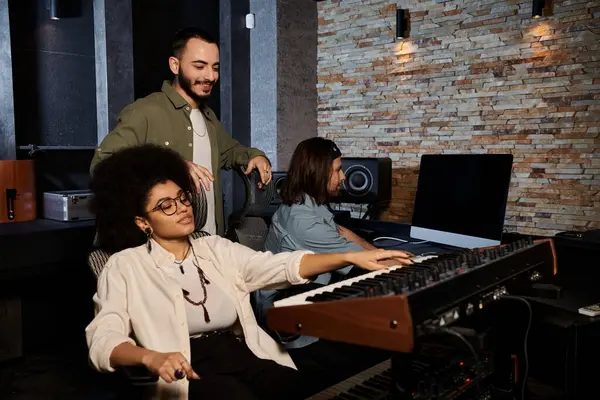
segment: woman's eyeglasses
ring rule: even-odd
[[[178,202],[186,206],[191,206],[191,196],[189,193],[182,191],[177,198],[167,198],[160,202],[157,206],[153,208],[150,212],[155,212],[153,211],[161,210],[165,215],[170,216],[177,212]]]

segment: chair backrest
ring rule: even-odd
[[[270,203],[274,200],[276,188],[272,181],[268,184],[259,189],[258,185],[261,181],[260,175],[257,170],[253,170],[250,174],[246,175],[244,167],[234,167],[234,170],[241,179],[245,193],[245,201],[243,206],[231,214],[229,218],[229,227],[234,226],[242,222],[245,217],[271,217],[267,213]]]
[[[245,217],[234,226],[230,227],[226,237],[256,251],[265,251],[265,241],[269,230],[269,226],[263,217]]]
[[[97,279],[109,258],[112,254],[102,249],[96,249],[91,252],[88,256],[88,265]],[[189,236],[193,239],[210,235],[206,232],[202,231],[196,231]]]
[[[272,216],[268,214],[269,206],[275,195],[275,187],[273,181],[261,188],[257,188],[260,181],[260,175],[255,169],[249,174],[245,176],[243,167],[234,169],[241,178],[244,185],[246,196],[244,206],[230,215],[229,222],[229,227],[225,237],[258,251],[264,251],[264,246],[269,227],[266,220]]]
[[[208,214],[207,209],[208,208],[206,194],[203,186],[201,191],[193,196],[193,205],[192,205],[194,213],[195,231],[201,231],[206,223]]]

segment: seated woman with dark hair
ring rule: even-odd
[[[250,292],[268,285],[306,283],[311,277],[353,264],[372,271],[386,267],[378,261],[405,255],[398,251],[374,251],[319,255],[306,251],[279,253],[257,252],[217,236],[189,239],[194,229],[194,219],[190,200],[194,187],[184,160],[172,150],[151,145],[122,149],[97,165],[92,179],[93,207],[97,219],[98,241],[101,247],[114,253],[99,276],[97,293],[93,296],[97,314],[86,330],[90,361],[99,371],[112,371],[121,366],[143,365],[159,377],[156,398],[272,399],[286,399],[301,396],[298,386],[299,374],[287,353],[257,325],[250,303]]]
[[[308,250],[317,253],[333,253],[372,250],[376,248],[350,230],[337,224],[328,206],[330,199],[337,195],[345,178],[341,161],[342,153],[333,141],[318,136],[300,142],[292,156],[288,170],[287,178],[281,190],[282,204],[273,216],[265,244],[266,250],[276,253],[303,250]],[[361,349],[308,336],[285,337],[281,340],[300,370],[319,371],[323,375],[338,371],[342,373],[344,368],[361,367],[367,368],[371,360],[378,360],[379,354],[369,349]],[[266,313],[280,295],[278,290],[266,289],[254,292],[255,310],[259,323],[266,328]],[[326,285],[343,278],[352,267],[348,267],[314,276],[313,282]],[[400,252],[398,259],[381,261],[387,265],[409,264],[410,253]],[[363,364],[359,359],[363,354],[366,357]]]

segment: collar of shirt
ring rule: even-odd
[[[150,255],[153,260],[158,268],[163,268],[169,266],[175,262],[175,256],[171,253],[165,249],[154,239],[150,239],[151,244],[151,248]]]
[[[311,209],[317,214],[329,219],[329,218],[333,219],[333,215],[331,212],[325,204],[321,205],[317,205],[313,197],[307,194],[304,194],[304,204],[307,208]]]
[[[154,239],[150,239],[152,251],[151,249],[150,255],[153,260],[158,268],[171,270],[175,263],[176,259],[174,255],[165,249]],[[201,245],[197,240],[191,240],[190,242],[192,246],[193,253],[191,254],[196,254],[198,259],[206,259],[202,256]],[[190,258],[193,255],[189,255]]]
[[[170,82],[165,80],[162,85],[161,90],[167,97],[171,102],[176,109],[180,109],[187,106],[185,110],[189,113],[191,110],[191,108],[187,102],[174,88]],[[204,104],[200,104],[199,109],[205,117],[212,121],[213,115],[210,109]]]

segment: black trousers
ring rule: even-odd
[[[232,333],[191,340],[191,350],[192,366],[195,372],[200,376],[200,380],[190,380],[189,393],[189,399],[225,399],[248,400],[302,399],[306,397],[301,373],[291,368],[282,366],[271,360],[264,360],[256,357],[243,341],[238,339]]]

